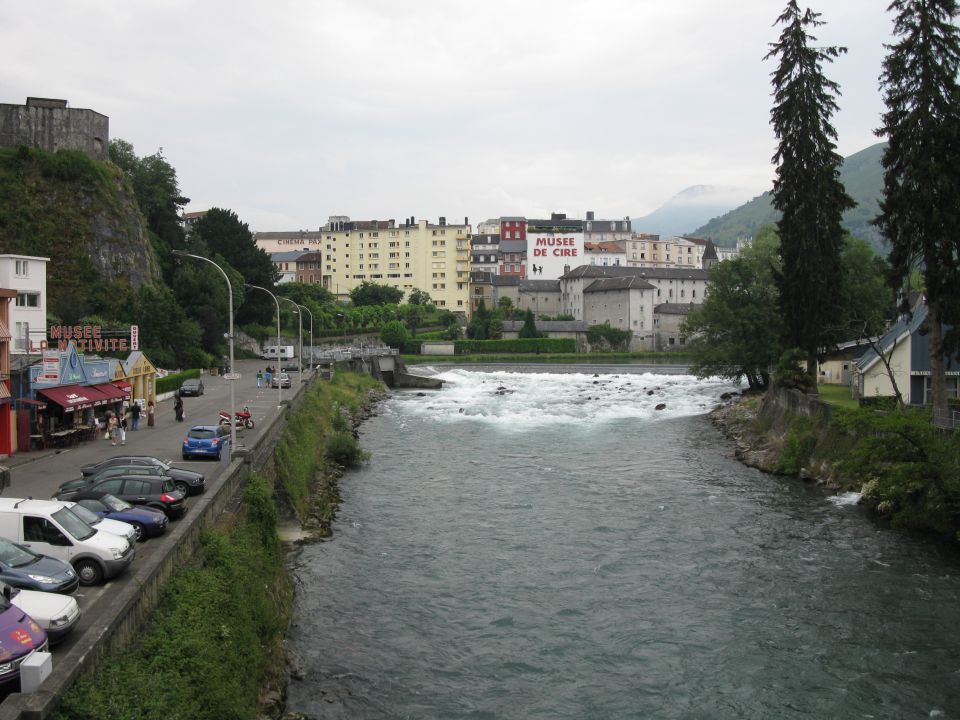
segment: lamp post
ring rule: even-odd
[[[229,371],[232,376],[234,372],[234,339],[232,285],[226,273],[218,264],[207,258],[177,250],[172,250],[174,255],[192,258],[206,262],[216,267],[223,276],[227,284],[228,294],[229,328],[228,336],[229,352]],[[231,441],[231,452],[236,449],[236,439],[235,388],[233,379],[228,379],[230,387],[230,419]]]
[[[346,349],[346,324],[345,326],[346,319],[345,314],[341,313],[337,313],[336,318],[341,321],[343,332],[343,338],[344,346]]]
[[[300,308],[308,313],[310,317],[310,351],[311,355],[310,362],[310,368],[312,372],[314,365],[314,356],[313,333],[313,318],[312,311],[304,305],[301,305]]]
[[[303,348],[302,339],[302,314],[299,310],[299,305],[289,298],[283,297],[283,299],[295,306],[293,312],[298,315],[299,329],[299,345],[300,353],[298,359],[298,366],[301,379],[302,379],[302,352]]]
[[[281,338],[280,313],[280,308],[278,299],[272,292],[265,288],[258,286],[245,283],[245,286],[250,288],[262,290],[271,296],[276,304],[277,314],[277,355],[279,355]],[[282,383],[278,381],[278,407],[282,407]]]

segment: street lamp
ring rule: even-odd
[[[281,298],[292,304],[296,308],[292,311],[298,315],[299,329],[299,345],[300,353],[298,359],[298,366],[301,379],[302,377],[302,352],[303,348],[302,341],[302,315],[299,310],[299,305],[289,298],[283,297]]]
[[[311,355],[310,362],[310,369],[312,370],[314,366],[314,356],[313,333],[313,318],[312,311],[304,305],[299,306],[304,310],[307,311],[310,316],[310,351]]]
[[[245,286],[250,288],[262,290],[271,296],[276,304],[277,314],[277,338],[276,353],[279,359],[281,336],[280,313],[280,308],[278,299],[272,292],[265,288],[250,284],[245,283]],[[282,406],[282,383],[278,381],[278,407]]]
[[[235,387],[233,378],[234,374],[234,339],[233,316],[232,286],[226,273],[218,264],[207,258],[177,250],[171,250],[174,255],[193,258],[206,262],[216,267],[223,276],[227,284],[228,294],[229,330],[228,334],[229,354],[229,374],[227,378],[230,388],[230,419],[231,441],[231,452],[236,449],[236,440]]]
[[[343,331],[343,338],[344,346],[346,349],[346,316],[342,313],[337,313],[336,318],[341,322]]]

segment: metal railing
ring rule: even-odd
[[[933,422],[936,427],[948,429],[955,429],[960,428],[960,411],[949,409],[942,411],[935,408],[933,411]]]

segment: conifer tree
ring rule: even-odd
[[[947,394],[945,379],[945,357],[960,345],[960,89],[957,78],[960,71],[960,31],[954,22],[958,9],[956,0],[894,0],[887,10],[895,13],[894,34],[900,40],[889,47],[880,78],[887,110],[876,134],[888,136],[888,145],[881,160],[884,170],[884,193],[876,223],[891,243],[892,284],[899,289],[913,270],[920,268],[924,276],[931,359],[931,380],[935,420],[946,420]],[[949,333],[944,333],[947,322],[953,326]]]
[[[770,119],[779,143],[772,161],[778,166],[773,188],[773,204],[782,216],[778,223],[782,269],[776,278],[787,346],[801,348],[806,355],[808,373],[815,375],[818,354],[843,331],[835,322],[844,272],[840,259],[844,235],[841,220],[843,212],[855,204],[847,194],[839,178],[842,157],[835,151],[836,132],[830,121],[837,108],[838,85],[824,76],[822,66],[847,51],[845,47],[816,47],[810,30],[822,24],[819,14],[808,9],[801,11],[796,0],[791,0],[776,22],[784,25],[781,35],[764,59],[778,58],[778,66],[772,74],[774,104]]]

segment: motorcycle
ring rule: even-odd
[[[235,411],[235,424],[237,428],[245,427],[248,429],[254,429],[254,422],[248,407],[245,406],[242,411]],[[230,425],[230,417],[228,411],[219,411],[219,425]]]

